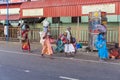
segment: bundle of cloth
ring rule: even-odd
[[[114,59],[120,59],[120,51],[119,44],[117,43],[115,43],[114,47],[109,50],[109,58]]]

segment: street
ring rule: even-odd
[[[8,43],[1,43],[0,50],[0,80],[120,80],[119,73],[120,75],[120,64],[118,63],[112,63],[96,61],[91,61],[82,59],[78,59],[61,57],[56,57],[55,55],[54,59],[49,59],[51,58],[47,57],[44,58],[39,55],[39,52],[38,54],[23,52],[19,49],[18,50],[18,46],[13,47],[9,47],[12,46]],[[2,46],[3,45],[5,46]]]

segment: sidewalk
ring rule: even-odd
[[[56,53],[55,52],[54,57],[61,57],[66,58],[79,59],[86,60],[99,61],[99,59],[97,53],[98,52],[87,52],[79,50],[78,50],[76,54],[75,53],[74,57],[70,56],[70,55],[66,57],[64,53]],[[13,51],[18,52],[22,52],[21,47],[21,46],[20,42],[12,42],[0,41],[0,49],[2,50]],[[32,53],[30,54],[35,54],[40,55],[41,53],[41,47],[40,43],[31,43],[31,49]],[[116,59],[118,60],[109,60],[106,62],[109,62],[120,63],[120,59]]]

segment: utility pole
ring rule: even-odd
[[[7,5],[6,3],[7,8],[5,9],[7,9],[6,20],[7,32],[6,41],[10,40],[9,39],[9,19],[8,21],[9,17],[9,1],[7,0],[6,1]]]
[[[118,28],[118,38],[119,48],[120,46],[120,18],[119,13],[118,14],[117,16]],[[120,12],[120,8],[118,6],[118,12],[119,12]],[[117,5],[120,6],[120,4]],[[119,1],[119,3],[120,3],[120,2]]]

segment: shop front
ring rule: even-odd
[[[87,27],[86,29],[82,26],[85,24],[87,24],[86,26],[88,26],[89,17],[88,19],[89,13],[90,12],[99,11],[106,12],[107,14],[108,24],[107,24],[109,28],[108,31],[108,33],[111,35],[107,35],[108,37],[106,38],[111,38],[113,39],[107,39],[108,41],[106,42],[118,42],[120,39],[118,38],[118,31],[116,31],[118,27],[116,28],[113,26],[111,26],[112,23],[116,24],[120,21],[119,19],[120,11],[119,6],[120,1],[118,0],[92,0],[85,2],[87,1],[81,0],[75,0],[77,1],[71,0],[47,0],[43,1],[27,2],[26,2],[22,4],[20,8],[21,8],[20,13],[20,18],[34,18],[32,17],[38,18],[45,17],[50,18],[51,25],[55,21],[52,19],[57,18],[56,20],[58,20],[58,24],[57,26],[61,28],[59,24],[62,23],[63,28],[64,27],[64,23],[66,23],[68,19],[69,21],[68,25],[72,25],[72,17],[77,17],[76,20],[77,21],[75,26],[73,27],[75,34],[74,32],[74,36],[78,38],[78,40],[83,41],[88,41],[88,33],[80,31],[76,31],[79,30],[84,30],[84,28],[87,32]],[[61,30],[58,32],[62,33],[63,29],[59,29]],[[113,35],[117,36],[117,37],[113,38]],[[79,37],[77,34],[79,34],[80,33]],[[81,29],[78,29],[79,28]]]
[[[30,25],[31,23],[32,28],[38,28],[35,26],[43,26],[39,23],[46,18],[48,18],[51,23],[51,26],[53,26],[56,28],[53,29],[58,30],[57,26],[58,27],[60,28],[59,33],[62,33],[66,26],[73,26],[73,34],[77,39],[81,41],[86,42],[88,41],[88,24],[89,20],[88,15],[89,17],[89,12],[100,11],[106,12],[107,14],[108,24],[107,24],[110,29],[108,29],[108,33],[111,34],[106,36],[111,39],[107,39],[108,41],[106,42],[120,42],[120,38],[117,37],[119,36],[118,33],[118,27],[120,20],[120,1],[118,0],[92,0],[88,1],[82,0],[47,0],[43,0],[39,1],[27,2],[11,4],[9,6],[10,9],[9,14],[9,20],[24,20],[29,21]],[[5,13],[2,13],[1,15],[0,13],[0,20],[5,20],[6,18],[6,14]],[[3,9],[6,10],[6,5],[0,5],[0,9],[2,9],[2,12],[3,12]],[[110,35],[113,35],[118,36],[114,38],[113,38],[114,37]],[[112,39],[109,37],[110,36],[112,37]],[[38,25],[39,24],[41,25]],[[54,24],[56,25],[53,25]]]

